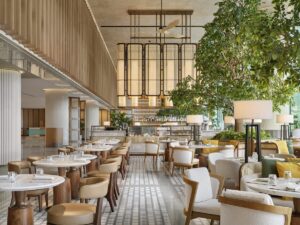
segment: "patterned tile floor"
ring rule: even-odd
[[[128,167],[128,171],[125,181],[119,179],[119,183],[121,194],[117,202],[117,206],[112,214],[108,202],[104,199],[102,224],[111,225],[178,225],[184,224],[185,218],[183,214],[184,190],[184,186],[179,171],[175,171],[174,176],[170,176],[168,168],[168,164],[159,161],[158,165],[154,167],[152,161],[152,157],[147,159],[144,164],[144,158],[139,156],[131,156],[130,166]],[[0,225],[6,224],[7,210],[10,200],[10,193],[4,192],[0,192]],[[46,219],[47,215],[46,210],[39,212],[36,210],[37,202],[33,199],[29,200],[35,207],[34,217],[35,221],[34,225],[46,225]],[[208,220],[199,220],[194,224],[205,225],[209,225]],[[7,168],[5,167],[0,167],[0,174],[7,174]],[[52,191],[50,191],[49,200],[51,206],[52,204]],[[51,155],[51,150],[46,151]],[[95,200],[90,202],[95,204]]]

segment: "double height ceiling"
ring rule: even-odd
[[[149,106],[173,106],[168,98],[169,92],[174,89],[178,81],[189,75],[195,78],[196,72],[194,65],[194,56],[196,49],[196,44],[203,34],[204,30],[202,26],[213,19],[213,14],[217,9],[215,0],[195,0],[174,2],[171,0],[158,0],[150,2],[146,0],[131,0],[127,1],[105,0],[101,1],[93,0],[89,0],[90,5],[97,22],[103,35],[111,55],[117,67],[118,78],[117,76],[119,103],[119,107],[137,107],[140,103],[146,101],[139,101],[139,99],[149,98]]]

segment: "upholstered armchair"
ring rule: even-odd
[[[216,174],[223,177],[224,179],[224,187],[226,188],[235,189],[239,189],[239,174],[241,165],[240,161],[236,160],[220,159],[216,161],[216,166],[215,164],[216,170]]]
[[[184,168],[182,169],[186,168],[199,167],[199,159],[194,158],[195,152],[195,150],[193,149],[188,148],[184,147],[174,147],[172,151],[171,157],[172,165],[172,174],[173,176],[174,169],[175,167]]]
[[[209,174],[208,169],[203,167],[201,168],[195,168],[186,170],[186,174],[183,178],[185,185],[185,193],[186,201],[184,211],[186,218],[185,225],[189,225],[190,221],[195,218],[200,217],[210,219],[212,225],[214,220],[220,220],[220,204],[217,198],[221,194],[223,187],[224,181],[222,177],[215,175]]]
[[[216,161],[221,159],[225,159],[225,155],[221,153],[217,152],[213,152],[215,153],[210,153],[208,156],[208,167],[210,171],[210,172],[215,174],[216,172]]]
[[[223,195],[218,198],[221,204],[220,217],[221,218],[220,223],[222,225],[286,225],[290,225],[292,209],[287,207],[274,206],[272,199],[269,195],[260,193],[239,191],[233,190],[227,190]]]

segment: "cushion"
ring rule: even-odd
[[[262,161],[262,177],[266,177],[265,178],[269,176],[269,174],[274,174],[278,175],[277,169],[276,166],[276,162],[280,160],[273,158],[264,158]]]
[[[286,141],[282,140],[277,140],[279,141],[274,141],[274,144],[275,142],[278,148],[278,153],[281,154],[289,154],[289,151],[288,146]]]
[[[293,142],[294,141],[290,140],[285,141],[287,142],[287,146],[288,148],[289,154],[294,154],[293,143]]]
[[[208,154],[214,152],[218,152],[219,150],[219,148],[203,148],[201,152],[201,153]],[[204,145],[205,144],[217,145],[219,144],[219,140],[204,140],[202,141]]]
[[[243,200],[251,202],[259,203],[269,205],[273,205],[273,203],[272,199],[270,195],[254,192],[243,191],[233,190],[227,189],[224,193],[224,197],[230,198],[232,199]]]
[[[197,168],[186,170],[186,176],[190,179],[195,181],[198,182],[198,187],[195,199],[195,202],[200,202],[208,200],[213,198],[213,194],[211,185],[211,181],[209,173],[207,169],[208,168],[201,167],[203,168]]]
[[[193,207],[193,211],[209,214],[218,215],[220,215],[220,208],[221,204],[219,203],[217,199],[212,199],[202,202],[195,203]]]
[[[96,206],[88,204],[72,203],[65,203],[63,204],[55,205],[50,208],[47,213],[48,213],[47,218],[47,222],[53,224],[74,225],[89,224],[93,223],[94,218],[94,214],[96,210]]]
[[[291,171],[293,179],[294,178],[300,178],[300,165],[298,163],[292,162],[277,162],[276,165],[279,177],[284,177],[284,171]]]

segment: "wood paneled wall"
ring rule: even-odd
[[[85,0],[0,0],[0,28],[43,58],[51,64],[64,72],[70,77],[113,106],[117,106],[116,89],[116,71],[114,66],[102,40]]]
[[[27,129],[25,128],[36,127],[45,127],[45,109],[22,109],[22,120],[23,118],[22,124],[22,128]]]

